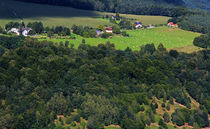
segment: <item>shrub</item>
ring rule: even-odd
[[[66,120],[66,124],[70,124],[72,121],[72,119],[71,118],[67,118]]]
[[[100,35],[102,39],[103,38],[107,38],[113,35],[110,33],[105,33],[107,32],[104,33]]]
[[[126,31],[123,31],[121,32],[122,36],[127,37],[129,37],[129,33],[128,35]]]
[[[165,108],[165,103],[162,103],[161,107],[164,108]]]
[[[72,127],[75,127],[76,125],[75,121],[74,123],[73,121],[71,124]]]
[[[169,112],[170,108],[170,106],[171,105],[167,104],[166,108]]]

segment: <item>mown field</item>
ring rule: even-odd
[[[131,37],[113,36],[114,37],[108,39],[96,38],[85,38],[86,43],[95,46],[99,44],[100,43],[105,43],[109,41],[110,42],[115,44],[116,49],[120,49],[123,50],[127,48],[128,47],[132,49],[133,50],[139,50],[141,46],[150,43],[154,43],[156,47],[161,43],[167,48],[174,48],[178,49],[187,46],[192,46],[192,48],[197,49],[197,48],[193,46],[193,42],[194,38],[200,35],[199,33],[194,33],[189,31],[185,31],[177,28],[159,27],[158,28],[139,30],[131,30],[127,31],[130,36]],[[69,41],[70,43],[75,45],[75,47],[78,47],[80,43],[81,43],[83,38],[75,34],[76,40],[70,39],[47,39],[47,40],[59,43],[62,42]],[[44,39],[38,39],[41,40],[46,40]],[[187,50],[190,51],[191,49]]]
[[[102,16],[110,13],[99,12],[95,11],[90,11],[71,8],[67,7],[63,7],[47,5],[43,5],[30,3],[26,3],[18,2],[11,0],[1,0],[0,3],[0,26],[4,26],[6,24],[11,21],[15,21],[20,22],[20,18],[22,18],[25,23],[37,21],[42,21],[45,27],[46,26],[57,26],[61,25],[63,26],[70,27],[74,24],[86,26],[96,27],[100,24],[105,25],[114,25],[111,23],[108,22],[110,21],[101,20]],[[122,16],[134,19],[141,20],[145,25],[152,24],[166,24],[169,18],[170,17],[156,16],[148,16],[134,15],[130,15],[122,14]]]

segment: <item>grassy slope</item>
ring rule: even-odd
[[[119,49],[123,50],[129,47],[133,50],[139,50],[142,45],[149,43],[154,43],[156,47],[157,46],[161,43],[163,43],[166,48],[178,48],[190,45],[192,45],[193,39],[198,36],[200,35],[200,34],[182,30],[180,29],[176,29],[165,27],[159,27],[157,28],[141,30],[137,30],[127,31],[129,33],[130,37],[125,37],[115,36],[110,39],[94,38],[87,38],[85,39],[87,44],[93,45],[95,46],[99,44],[100,43],[106,43],[107,41],[111,41],[109,42],[114,43],[116,48]],[[76,40],[67,40],[68,41],[71,43],[75,44],[76,47],[78,47],[80,43],[81,43],[83,38],[79,36],[75,36],[77,37]],[[61,42],[61,41],[65,42],[66,40],[64,39],[47,39],[50,41],[57,42]]]
[[[3,26],[10,21],[21,21],[15,17],[19,17],[23,18],[26,23],[33,21],[41,21],[43,22],[45,26],[53,26],[62,25],[67,27],[71,27],[74,24],[81,25],[85,25],[95,27],[99,25],[99,24],[108,25],[114,25],[106,21],[104,21],[97,18],[101,17],[107,13],[92,11],[91,11],[76,9],[68,7],[63,7],[47,5],[43,5],[30,3],[26,3],[18,2],[10,0],[1,0],[0,3],[0,26]],[[132,18],[141,19],[146,23],[144,24],[165,24],[169,18],[170,17],[154,16],[148,16],[128,15],[122,15],[124,16]]]
[[[166,110],[166,108],[162,108],[161,105],[163,102],[163,100],[162,99],[158,100],[157,98],[154,98],[158,105],[158,109],[156,109],[155,119],[155,123],[151,123],[151,125],[146,127],[145,129],[158,129],[159,126],[158,123],[160,119],[163,116],[164,112],[167,112],[171,115],[176,109],[181,108],[186,108],[186,107],[178,103],[174,103],[174,105],[171,105],[170,103],[170,111]],[[70,125],[72,124],[66,124],[66,119],[71,117],[72,116],[67,116],[63,118],[62,117],[63,123],[63,124],[58,120],[60,119],[56,119],[55,122],[57,128],[67,127],[71,127],[71,129],[77,129],[78,127],[82,128],[87,126],[87,120],[80,118],[81,122],[79,123],[75,122],[76,124],[76,126],[74,127]],[[137,117],[144,116],[145,120],[146,118],[146,117],[144,113],[146,111],[149,110],[151,110],[149,105],[144,105],[145,111],[137,113]],[[167,124],[167,125],[169,129],[182,129],[182,127],[175,126],[171,121]],[[121,129],[119,125],[111,125],[103,127],[106,129]],[[191,98],[192,101],[191,105],[193,110],[199,107],[199,105],[195,100]],[[73,110],[75,111],[70,114],[72,115],[77,114],[77,110]],[[186,126],[184,127],[187,129],[191,129],[190,127]],[[166,105],[168,102],[167,100]]]

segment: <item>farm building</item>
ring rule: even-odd
[[[24,28],[22,32],[23,37],[24,36],[28,36],[30,31],[33,29],[29,28]]]
[[[113,31],[111,27],[105,27],[105,31],[108,33],[113,33]]]
[[[169,22],[168,25],[170,27],[174,27],[178,28],[178,25],[173,23],[174,22]]]
[[[105,33],[101,30],[96,30],[96,34],[99,35]]]
[[[29,28],[21,28],[23,29],[21,30],[17,28],[13,28],[9,31],[7,32],[11,33],[15,33],[16,35],[20,35],[21,31],[22,31],[22,35],[24,36],[28,36],[30,31],[33,29]]]
[[[7,32],[11,33],[15,33],[16,35],[20,35],[20,30],[16,28],[13,28],[9,31]]]
[[[137,21],[133,24],[136,29],[138,28],[142,28],[143,27],[142,22],[138,21]]]

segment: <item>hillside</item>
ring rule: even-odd
[[[0,121],[0,128],[19,128],[23,129],[36,128],[42,129],[44,128],[59,129],[63,126],[70,125],[72,129],[79,129],[73,127],[87,127],[87,129],[98,129],[106,127],[113,129],[113,124],[124,129],[148,129],[151,125],[151,129],[157,128],[159,126],[164,129],[168,128],[173,129],[173,125],[181,126],[188,125],[198,128],[209,127],[208,115],[210,112],[209,106],[210,102],[209,96],[210,90],[209,69],[210,51],[207,49],[190,54],[182,53],[172,50],[168,52],[164,46],[160,44],[157,48],[152,44],[143,45],[140,50],[134,51],[128,48],[125,50],[120,50],[116,49],[114,44],[109,43],[93,46],[83,43],[77,48],[67,43],[54,45],[50,42],[44,41],[40,42],[34,39],[17,36],[9,36],[11,37],[0,36]]]
[[[0,26],[4,26],[6,24],[11,21],[15,21],[20,22],[20,18],[22,18],[25,23],[37,21],[42,21],[45,27],[46,26],[57,26],[62,25],[67,27],[71,27],[74,24],[86,26],[96,27],[100,24],[105,25],[114,25],[108,21],[104,21],[100,19],[102,16],[108,14],[108,13],[103,12],[91,11],[76,9],[68,7],[64,7],[48,5],[43,5],[30,3],[26,3],[13,1],[1,0],[0,3]],[[122,15],[129,18],[134,18],[143,21],[145,25],[152,24],[166,24],[169,18],[170,17],[156,16],[150,16],[130,15]]]
[[[206,10],[210,10],[210,0],[183,0],[185,3],[186,4],[190,7],[194,8],[198,8]]]
[[[116,8],[121,8],[125,6],[126,5],[133,6],[134,8],[134,5],[141,5],[148,6],[153,5],[153,6],[158,4],[159,6],[163,5],[172,7],[179,6],[186,8],[197,8],[201,9],[208,10],[210,9],[210,1],[208,0],[128,0],[130,1],[124,0],[114,0],[116,1],[106,0],[103,1],[99,0],[85,0],[87,1],[81,0],[41,0],[42,1],[36,0],[19,0],[17,1],[31,2],[45,4],[60,5],[64,6],[68,6],[78,8],[95,10],[106,11],[116,11]]]

